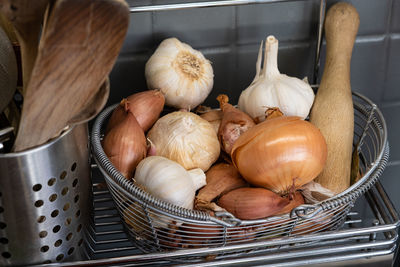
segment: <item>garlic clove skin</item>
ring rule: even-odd
[[[314,92],[307,89],[312,88],[303,81],[296,78],[290,77],[284,74],[281,74],[282,78],[275,80],[261,77],[258,82],[241,93],[241,95],[239,99],[238,108],[246,112],[249,116],[262,122],[265,118],[265,112],[267,108],[278,107],[282,111],[285,116],[298,116],[305,120],[308,115],[314,100]]]
[[[196,191],[206,185],[206,176],[204,172],[199,168],[194,168],[196,169],[189,170],[188,172],[193,183],[195,190]]]
[[[238,104],[238,108],[248,114],[255,120],[259,122],[265,120],[265,112],[267,108],[277,107],[282,111],[285,116],[298,116],[305,120],[309,113],[314,100],[314,93],[311,87],[306,80],[302,80],[297,78],[288,76],[279,72],[277,64],[278,48],[278,40],[273,36],[268,36],[265,44],[264,67],[259,72],[261,50],[259,51],[257,63],[257,74],[250,86],[241,93]]]
[[[203,102],[209,94],[213,86],[213,80],[214,76],[212,67],[210,63],[201,52],[194,49],[190,46],[181,42],[176,38],[169,38],[162,41],[154,53],[147,62],[145,68],[145,73],[148,89],[160,89],[164,95],[166,105],[177,108],[181,108],[189,110],[194,108]]]
[[[184,208],[191,209],[193,208],[194,201],[196,190],[205,185],[206,183],[206,177],[204,173],[201,169],[196,169],[188,171],[176,162],[160,156],[151,156],[142,160],[138,165],[135,172],[134,180],[146,190],[150,194],[164,201]]]

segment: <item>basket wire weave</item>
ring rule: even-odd
[[[154,197],[136,186],[125,178],[111,163],[105,154],[101,145],[102,132],[108,118],[116,106],[111,106],[104,110],[97,118],[93,126],[91,138],[93,155],[104,177],[121,216],[127,229],[138,247],[145,252],[163,251],[171,249],[213,247],[219,247],[227,245],[279,237],[300,235],[338,229],[343,225],[347,214],[353,206],[355,201],[371,187],[381,175],[388,161],[389,153],[386,125],[382,114],[375,104],[365,97],[357,93],[353,93],[354,113],[355,111],[354,139],[353,146],[359,148],[360,168],[363,174],[362,178],[342,193],[322,202],[311,205],[302,205],[296,208],[289,214],[256,220],[239,220],[229,213],[216,213],[216,216],[211,216],[207,213],[200,211],[185,209],[160,200]]]

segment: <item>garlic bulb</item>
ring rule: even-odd
[[[212,125],[207,121],[194,113],[185,111],[177,111],[168,114],[160,118],[153,126],[148,133],[147,137],[154,144],[156,155],[165,157],[174,161],[182,165],[185,169],[189,170],[195,168],[200,168],[204,171],[208,170],[213,163],[218,159],[220,152],[220,146],[217,135]]]
[[[211,64],[203,55],[200,51],[195,50],[187,44],[181,42],[175,38],[168,38],[161,43],[147,62],[145,68],[145,73],[148,89],[160,89],[165,97],[166,105],[179,108],[190,110],[202,103],[209,94],[213,86],[213,70]]]
[[[298,116],[305,120],[309,113],[314,100],[314,93],[311,87],[306,81],[293,77],[288,76],[279,72],[277,64],[278,52],[278,40],[272,35],[267,37],[265,45],[265,53],[263,66],[261,70],[262,42],[261,44],[256,65],[256,75],[249,87],[242,92],[239,98],[238,107],[249,115],[255,120],[259,122],[265,120],[265,111],[269,108],[277,107],[287,116]]]
[[[202,187],[206,184],[206,177],[204,172],[198,168],[187,171],[187,170],[177,163],[164,157],[156,156],[151,156],[142,160],[138,165],[135,172],[134,180],[150,194],[166,202],[188,209],[192,209],[195,197],[196,190]]]

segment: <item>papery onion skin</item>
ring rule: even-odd
[[[233,145],[242,133],[246,132],[249,129],[255,125],[255,123],[252,118],[242,111],[234,107],[228,103],[229,99],[227,95],[222,94],[217,97],[217,99],[220,103],[220,107],[223,112],[223,114],[219,129],[218,130],[218,137],[220,141],[222,149],[229,154],[231,153]]]
[[[217,136],[211,124],[194,113],[186,111],[177,111],[168,114],[160,118],[148,132],[147,137],[153,142],[158,156],[162,156],[181,164],[187,170],[195,168],[200,168],[206,172],[218,158],[220,153],[220,148]]]
[[[233,147],[231,155],[233,163],[238,169],[242,176],[251,184],[269,189],[282,195],[295,190],[314,179],[323,169],[327,156],[327,146],[324,138],[319,130],[309,122],[301,120],[301,117],[289,116],[283,116],[267,120],[253,127],[239,137]]]
[[[223,114],[224,113],[220,110],[211,110],[200,114],[200,118],[201,117],[209,122],[213,127],[216,133],[218,133],[218,130],[220,126]]]
[[[206,184],[198,193],[195,200],[195,208],[200,209],[207,206],[208,202],[209,203],[219,196],[227,193],[232,190],[239,188],[248,186],[247,182],[243,179],[237,170],[232,164],[223,163],[219,163],[212,166],[206,173]]]
[[[125,111],[126,113],[122,122],[113,127],[105,136],[103,143],[104,152],[110,160],[113,165],[128,179],[131,179],[134,171],[139,162],[146,156],[147,149],[145,136],[143,131],[133,114],[129,111]]]
[[[126,100],[129,104],[128,107],[132,113],[145,133],[151,127],[159,117],[164,107],[165,99],[163,95],[160,90],[148,90],[133,94],[122,100],[120,104],[113,112],[111,116],[107,125],[106,132],[107,132],[116,125],[123,120],[125,114],[124,109]]]
[[[278,195],[269,190],[262,188],[240,188],[231,191],[220,198],[218,202],[218,205],[234,215],[236,217],[240,219],[246,220],[257,219],[265,218],[276,214],[286,206],[289,202],[289,200]]]
[[[305,201],[303,196],[300,191],[296,191],[295,193],[290,196],[285,197],[289,199],[289,204],[284,207],[278,214],[284,214],[289,213],[295,208],[305,203]]]

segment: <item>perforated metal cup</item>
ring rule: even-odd
[[[44,145],[27,151],[16,153],[0,154],[0,266],[9,265],[19,265],[48,263],[83,259],[83,250],[84,237],[90,218],[90,171],[88,141],[88,129],[87,124],[82,124],[67,131],[59,137]]]

